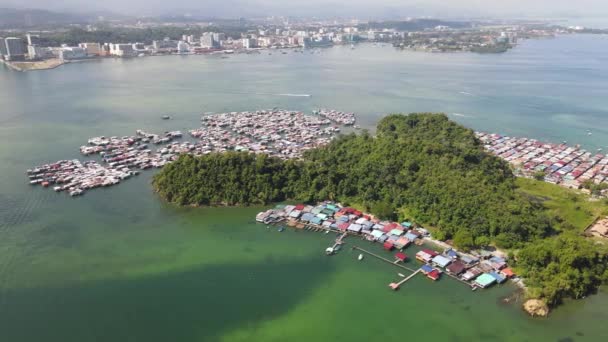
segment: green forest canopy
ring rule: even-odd
[[[328,199],[362,205],[367,210],[384,218],[412,219],[421,224],[434,227],[434,236],[441,240],[452,238],[458,247],[468,249],[491,242],[502,248],[523,248],[517,266],[532,279],[530,286],[541,290],[555,279],[555,272],[533,277],[531,271],[551,265],[556,260],[583,258],[589,262],[567,264],[556,273],[560,274],[577,267],[584,273],[567,278],[569,291],[536,291],[536,295],[556,304],[564,296],[577,297],[596,288],[607,275],[604,261],[597,267],[589,266],[606,258],[593,248],[553,250],[551,259],[538,258],[531,252],[547,244],[554,247],[555,219],[541,202],[532,200],[518,191],[515,179],[507,163],[485,152],[472,131],[451,121],[444,114],[411,114],[407,115],[391,115],[382,119],[378,125],[376,138],[367,133],[342,136],[326,146],[307,152],[302,160],[285,161],[264,155],[230,152],[199,157],[183,156],[156,175],[153,182],[156,191],[168,201],[182,205],[239,205],[262,204],[287,200],[314,202]],[[586,243],[581,237],[571,236],[567,242],[575,245]],[[586,253],[597,253],[592,258]]]

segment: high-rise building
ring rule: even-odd
[[[7,52],[5,43],[5,39],[2,37],[0,37],[0,59],[4,59],[4,55],[5,56]]]
[[[221,38],[220,36],[216,36],[216,33],[206,32],[204,33],[203,33],[200,40],[201,46],[203,48],[211,49],[220,47],[219,46],[219,42],[215,39],[217,38]]]
[[[21,60],[25,59],[25,46],[23,40],[20,38],[13,37],[9,37],[4,39],[5,47],[6,50],[4,54],[4,58],[9,61],[16,60]]]
[[[256,39],[248,38],[243,38],[242,41],[243,48],[248,49],[255,48],[257,45],[257,41]]]
[[[33,35],[29,33],[26,35],[27,39],[27,45],[37,45],[39,42],[39,36],[37,35]]]

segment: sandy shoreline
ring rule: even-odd
[[[55,58],[53,59],[49,59],[41,61],[22,61],[16,62],[2,61],[6,66],[16,71],[24,72],[26,71],[47,70],[56,68],[66,63],[60,59]]]

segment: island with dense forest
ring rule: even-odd
[[[599,286],[608,281],[608,252],[606,247],[582,236],[578,230],[568,226],[563,216],[537,197],[523,189],[506,162],[485,152],[473,131],[451,121],[443,114],[388,115],[378,124],[376,137],[368,133],[344,135],[324,147],[308,151],[301,160],[283,160],[265,155],[233,152],[217,153],[196,157],[184,155],[154,176],[153,186],[163,199],[181,205],[251,205],[293,200],[308,202],[333,200],[356,205],[382,218],[391,219],[410,219],[431,229],[435,239],[442,240],[452,239],[456,246],[464,250],[491,245],[508,250],[518,273],[524,277],[529,298],[538,298],[550,306],[557,305],[567,298],[581,298],[598,290]]]

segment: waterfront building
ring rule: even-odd
[[[176,41],[166,39],[164,40],[157,40],[153,41],[153,49],[156,51],[170,51],[177,50],[178,44],[178,42]],[[142,47],[143,49],[143,45],[142,43]]]
[[[119,57],[133,57],[135,54],[132,44],[109,44],[109,49],[110,55],[116,56]]]
[[[134,51],[135,52],[140,53],[145,52],[146,48],[144,44],[142,43],[134,43],[133,42],[132,47]]]
[[[258,40],[260,48],[261,47],[270,47],[273,43],[273,39],[270,37],[262,37]]]
[[[101,54],[101,47],[99,43],[80,43],[78,47],[83,48],[88,56],[100,56]]]
[[[25,48],[24,41],[20,38],[13,37],[9,37],[4,39],[5,50],[3,51],[4,59],[8,61],[23,60],[25,59],[26,50]]]
[[[28,45],[27,50],[28,58],[34,60],[38,59],[42,59],[52,57],[52,53],[50,52],[49,48],[43,47],[37,46],[39,45]]]
[[[190,48],[189,44],[183,41],[179,41],[177,45],[177,49],[178,53],[185,53],[189,52]]]
[[[59,51],[59,58],[63,60],[67,60],[82,59],[87,57],[87,54],[85,49],[80,47],[62,47]]]
[[[245,49],[249,49],[257,47],[257,40],[252,38],[246,38],[242,39],[243,48]]]

